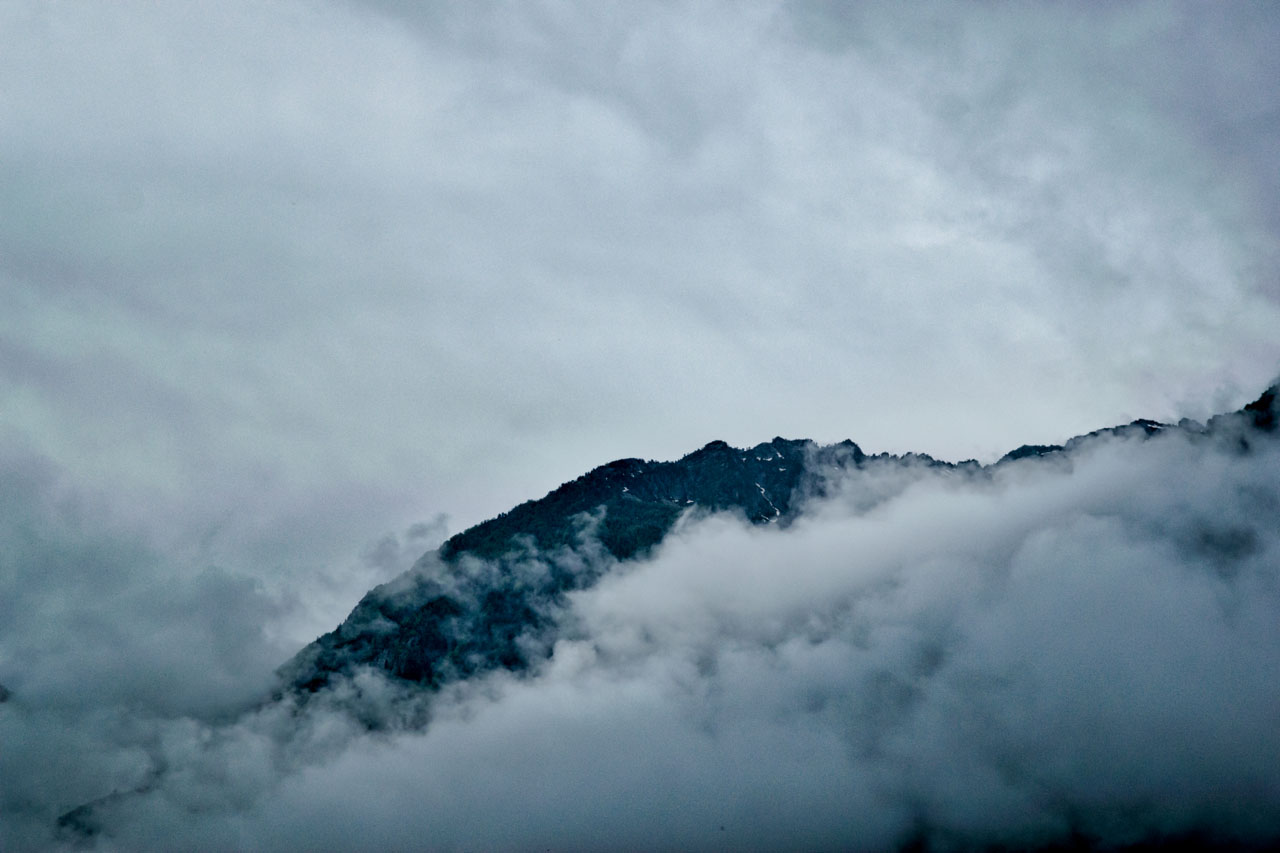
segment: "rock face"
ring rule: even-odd
[[[1244,453],[1257,435],[1277,429],[1277,385],[1240,411],[1212,418],[1207,425],[1187,423],[1171,426],[1144,419],[1070,439],[1063,445],[1022,445],[990,467],[968,462],[955,465],[920,455],[867,455],[851,440],[830,446],[779,438],[743,451],[716,440],[674,462],[622,459],[603,465],[547,494],[456,535],[424,557],[406,574],[367,593],[341,626],[317,639],[280,670],[287,688],[303,697],[365,667],[429,688],[497,668],[519,671],[550,654],[567,593],[590,586],[616,562],[642,557],[665,537],[684,512],[734,511],[755,524],[790,524],[808,498],[825,495],[832,473],[877,466],[962,469],[980,476],[1027,458],[1070,453],[1093,440],[1111,437],[1141,440],[1173,430],[1233,443]]]

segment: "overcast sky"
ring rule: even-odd
[[[437,540],[616,457],[675,458],[716,438],[747,446],[780,435],[987,461],[1024,442],[1049,442],[1136,417],[1201,417],[1251,400],[1280,370],[1280,16],[1268,4],[1049,4],[920,6],[788,3],[405,3],[349,2],[176,4],[7,2],[0,5],[0,436],[5,454],[192,566],[217,565],[328,600],[314,625],[331,622],[367,584]],[[400,536],[367,560],[386,533]]]
[[[787,538],[714,519],[677,537],[661,557],[574,599],[583,642],[568,642],[538,678],[441,700],[441,724],[383,744],[263,713],[219,729],[210,722],[267,690],[275,668],[442,538],[618,457],[676,458],[717,438],[748,446],[780,436],[991,461],[1021,443],[1047,443],[1138,417],[1202,419],[1254,399],[1280,372],[1280,14],[1270,3],[987,4],[325,2],[112,3],[0,0],[0,686],[0,845],[37,847],[61,811],[172,770],[153,797],[120,808],[122,840],[164,846],[187,828],[192,846],[280,846],[311,820],[317,844],[359,847],[361,826],[380,825],[389,845],[420,846],[422,826],[394,819],[412,806],[460,845],[480,825],[494,848],[643,835],[656,825],[675,848],[724,821],[745,846],[761,822],[818,833],[847,817],[847,788],[865,777],[894,790],[857,794],[885,839],[901,839],[921,813],[962,834],[996,813],[1059,829],[1076,805],[1153,802],[1166,828],[1198,807],[1238,823],[1275,810],[1277,625],[1276,447],[1240,458],[1233,447],[1170,435],[1136,449],[1119,441],[1078,460],[1075,478],[1028,461],[987,485],[929,480],[906,491],[876,520],[837,502]],[[938,672],[902,730],[874,702],[935,657]],[[769,744],[777,775],[748,775],[742,799],[717,800],[720,780],[746,767]],[[296,740],[330,759],[297,775],[286,748]],[[504,808],[539,831],[504,837]],[[641,784],[635,817],[615,804]],[[263,822],[236,830],[245,807]]]

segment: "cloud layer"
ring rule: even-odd
[[[1280,707],[1280,538],[1273,522],[1280,503],[1280,444],[1256,433],[1246,454],[1233,437],[1169,430],[1152,438],[1100,437],[1063,456],[1029,459],[984,472],[874,466],[842,475],[790,528],[754,527],[728,515],[688,520],[650,560],[620,565],[595,587],[573,594],[552,659],[529,677],[494,676],[424,699],[369,674],[300,712],[284,702],[220,723],[205,702],[173,708],[185,683],[168,684],[164,697],[130,686],[113,693],[87,678],[77,708],[22,687],[0,709],[7,742],[27,745],[4,759],[10,844],[48,843],[49,814],[70,795],[144,789],[100,804],[93,814],[104,849],[198,848],[421,849],[886,849],[921,841],[939,850],[994,844],[1018,847],[1081,838],[1111,844],[1185,835],[1253,842],[1280,834],[1280,745],[1275,708]],[[338,707],[350,702],[428,705],[426,730],[369,735]],[[208,660],[186,650],[193,664],[184,687],[234,698],[239,687],[205,678]],[[164,660],[123,649],[115,656],[140,681]],[[198,625],[185,642],[203,648]]]

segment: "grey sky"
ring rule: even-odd
[[[1021,442],[1048,442],[1135,417],[1202,417],[1249,400],[1280,371],[1280,111],[1280,17],[1267,4],[899,5],[453,3],[110,4],[13,2],[0,5],[0,441],[15,496],[34,470],[49,511],[36,526],[69,536],[104,528],[150,557],[116,559],[121,607],[153,607],[155,577],[177,603],[215,587],[264,617],[267,643],[249,667],[235,648],[218,665],[264,672],[268,659],[334,625],[365,588],[403,568],[428,537],[384,538],[445,512],[456,531],[616,457],[674,458],[717,437],[742,446],[780,435],[991,460]],[[99,581],[25,578],[31,618],[100,600]],[[0,682],[22,669],[12,647],[0,654]]]
[[[450,512],[466,524],[613,456],[671,457],[716,437],[743,444],[782,434],[989,459],[1021,441],[1050,440],[1127,417],[1201,414],[1254,393],[1280,366],[1276,335],[1276,18],[1264,6],[1224,10],[1205,5],[973,7],[911,12],[807,4],[598,6],[551,4],[333,4],[181,6],[17,4],[5,8],[2,243],[4,422],[75,471],[184,499],[206,478],[224,501],[256,476],[289,493],[357,483],[396,493],[378,511]]]

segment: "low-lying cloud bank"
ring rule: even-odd
[[[1068,842],[1113,846],[1172,837],[1258,845],[1280,834],[1280,439],[1246,430],[1247,452],[1233,436],[1170,429],[1152,437],[1106,435],[1059,454],[973,471],[883,466],[844,473],[785,530],[722,516],[686,520],[650,560],[619,565],[595,587],[572,594],[552,658],[527,678],[501,674],[451,687],[428,700],[370,674],[302,708],[278,701],[226,722],[218,714],[243,699],[243,688],[197,655],[186,678],[165,682],[162,699],[127,649],[98,648],[39,661],[53,680],[62,666],[95,689],[14,690],[0,709],[0,846],[18,848],[89,842],[103,849],[852,849],[1022,847]],[[431,722],[421,731],[369,734],[338,708],[350,702],[425,705]],[[208,627],[207,647],[254,635],[249,623]],[[59,812],[114,791],[122,792],[54,830]],[[213,590],[237,590],[234,580],[198,580]],[[133,613],[127,609],[97,615],[104,623]],[[95,683],[87,671],[119,673]]]

